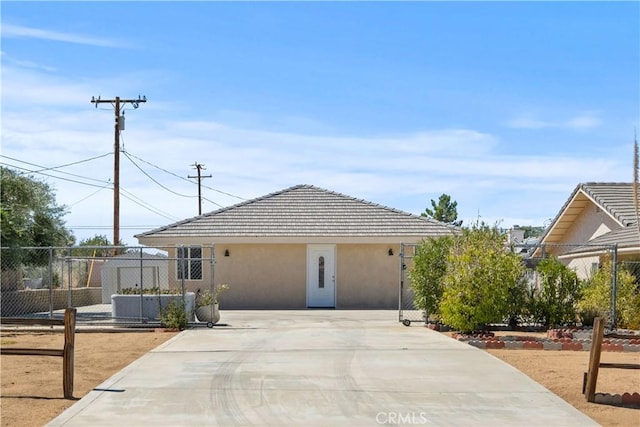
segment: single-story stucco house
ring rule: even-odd
[[[392,309],[398,307],[400,266],[398,255],[401,243],[417,243],[428,237],[455,234],[458,228],[431,219],[415,215],[310,185],[299,185],[199,216],[136,235],[140,244],[165,249],[169,254],[169,279],[193,291],[209,289],[212,283],[228,283],[230,287],[221,300],[221,308],[266,309],[298,309],[320,307],[346,309]],[[183,255],[189,262],[178,263],[177,254]]]
[[[546,252],[557,256],[568,265],[576,270],[581,277],[586,277],[603,262],[605,256],[611,255],[611,245],[617,245],[617,261],[640,261],[640,235],[634,203],[633,183],[603,183],[591,182],[578,184],[551,224],[546,230],[540,241]],[[537,249],[538,255],[541,249]]]

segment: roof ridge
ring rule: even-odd
[[[374,207],[381,208],[391,212],[406,215],[411,217],[429,222],[433,222],[440,225],[445,225],[455,229],[459,228],[458,227],[439,221],[429,217],[426,217],[408,212],[402,210],[378,203],[374,202],[361,198],[354,197],[341,192],[325,189],[317,186],[311,185],[298,185],[290,188],[292,189],[296,187],[304,187],[316,189],[324,192],[342,197]]]

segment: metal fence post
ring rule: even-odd
[[[215,244],[212,244],[211,249],[211,258],[210,262],[211,262],[210,266],[211,272],[211,280],[210,291],[213,295],[215,292],[215,266],[216,262],[215,253]]]
[[[71,294],[72,286],[72,258],[71,260],[72,252],[71,247],[69,247],[68,250],[67,261],[66,259],[67,265],[68,288],[67,297],[67,308],[73,308],[72,293]]]
[[[188,266],[185,265],[185,249],[184,245],[180,245],[180,254],[178,258],[182,269],[181,274],[181,287],[183,306],[184,307],[186,306],[185,289],[185,277],[186,271]]]
[[[612,279],[611,302],[611,329],[616,329],[616,325],[617,305],[616,307],[617,299],[617,247],[617,243],[613,245],[612,252]]]
[[[141,246],[140,251],[140,317],[139,319],[140,323],[144,323],[144,314],[143,316],[144,310],[144,295],[143,272],[143,251]]]
[[[49,294],[49,318],[53,318],[53,290],[54,286],[53,281],[53,248],[49,246],[48,250],[49,256],[48,270]]]

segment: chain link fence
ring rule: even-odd
[[[516,244],[509,248],[522,257],[525,268],[523,280],[528,291],[540,290],[541,282],[537,267],[540,261],[551,256],[555,256],[577,274],[578,278],[583,281],[589,280],[606,265],[612,265],[609,278],[611,285],[611,296],[616,295],[616,280],[618,268],[624,268],[631,272],[636,278],[636,284],[640,283],[640,261],[618,261],[617,246],[613,245],[596,245],[538,244],[534,245]],[[420,244],[401,244],[400,255],[399,302],[399,321],[408,326],[414,322],[426,324],[430,321],[430,315],[416,306],[415,301],[415,294],[410,282],[410,273],[413,268],[415,258],[418,252]],[[611,318],[616,319],[615,296],[611,300]],[[608,259],[611,263],[607,264]]]
[[[77,322],[108,324],[133,324],[160,323],[161,312],[174,300],[183,303],[190,320],[195,320],[193,315],[197,293],[208,291],[214,292],[214,273],[215,265],[214,250],[212,246],[151,247],[103,247],[99,246],[30,248],[1,248],[1,301],[0,308],[2,317],[45,317],[50,318],[61,316],[65,308],[78,308]]]

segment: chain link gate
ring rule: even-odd
[[[399,259],[400,265],[399,272],[399,321],[406,326],[410,326],[412,322],[420,322],[426,324],[428,320],[426,312],[415,307],[414,300],[414,292],[408,280],[408,272],[413,268],[413,259],[416,255],[416,251],[420,244],[409,244],[401,243]]]

